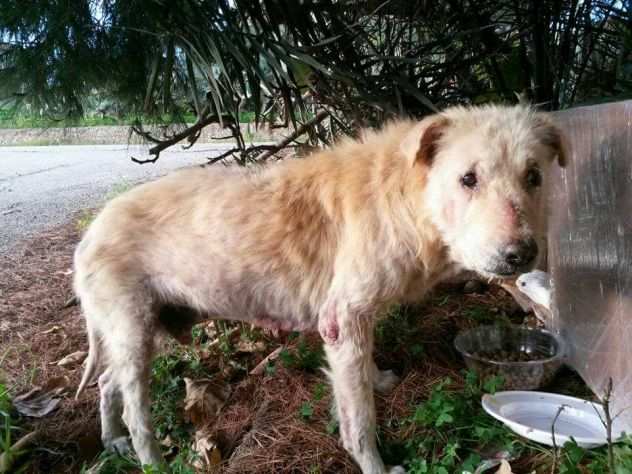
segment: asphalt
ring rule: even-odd
[[[176,146],[163,152],[157,163],[140,165],[131,161],[131,157],[145,158],[147,147],[118,145],[91,145],[19,147],[0,147],[0,255],[10,252],[28,237],[54,226],[68,221],[83,209],[99,206],[111,195],[134,184],[161,176],[174,169],[205,163],[207,157],[217,155],[231,145],[197,145],[186,151]]]

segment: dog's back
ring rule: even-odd
[[[112,200],[94,220],[75,253],[75,288],[80,300],[95,299],[103,309],[122,291],[144,289],[154,305],[165,302],[188,306],[205,314],[230,319],[260,320],[264,324],[289,329],[316,329],[315,317],[330,285],[342,233],[355,242],[354,253],[371,255],[380,244],[375,240],[397,238],[379,226],[394,210],[386,200],[390,189],[401,187],[391,156],[395,151],[377,133],[360,142],[348,141],[332,151],[321,152],[310,158],[272,165],[262,169],[245,169],[234,167],[188,169],[140,186]],[[408,130],[410,123],[402,122],[383,134],[395,143],[393,130]],[[392,247],[392,242],[383,241],[383,246]]]

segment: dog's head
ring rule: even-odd
[[[549,167],[555,162],[564,167],[567,157],[565,141],[559,130],[548,116],[525,107],[486,106],[469,108],[457,107],[427,118],[420,122],[401,144],[402,150],[411,162],[411,166],[419,168],[425,181],[423,205],[447,246],[454,261],[466,268],[488,277],[506,278],[533,269],[545,240],[546,226],[544,199]]]

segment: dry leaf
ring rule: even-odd
[[[265,343],[261,341],[256,342],[247,340],[242,340],[240,339],[235,346],[235,351],[243,353],[248,353],[261,352],[265,351],[266,347]]]
[[[66,356],[53,364],[63,367],[67,369],[72,369],[79,365],[84,361],[88,354],[86,351],[77,351]]]
[[[200,456],[193,464],[197,469],[204,470],[210,467],[217,467],[222,461],[221,453],[216,443],[209,434],[198,431],[195,435],[195,442],[192,449]]]
[[[231,389],[226,385],[219,384],[209,379],[192,380],[188,378],[184,378],[186,388],[185,405],[185,415],[188,420],[195,425],[203,425],[208,423],[216,417],[228,398]]]
[[[22,415],[39,418],[45,416],[55,410],[61,402],[60,398],[69,388],[70,382],[67,376],[51,378],[44,387],[35,387],[29,391],[14,398],[13,404],[18,412]]]
[[[508,461],[507,461],[503,459],[501,462],[499,469],[496,472],[496,474],[513,474],[511,467],[511,466]]]

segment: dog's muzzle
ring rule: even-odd
[[[538,246],[534,238],[528,238],[530,239],[512,241],[501,250],[499,252],[495,264],[486,271],[502,277],[507,277],[526,272],[531,270],[535,264],[538,253]]]

